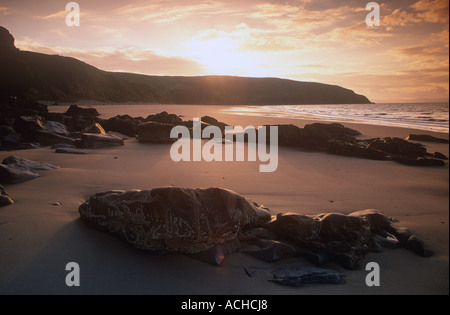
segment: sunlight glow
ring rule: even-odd
[[[213,36],[198,36],[185,43],[186,51],[184,55],[195,60],[204,66],[206,71],[210,74],[249,75],[254,76],[263,76],[267,71],[264,66],[261,55],[256,52],[244,51],[241,49],[239,41],[228,36],[222,36],[215,34]]]

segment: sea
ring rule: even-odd
[[[386,126],[403,127],[431,131],[449,133],[449,103],[378,103],[376,104],[351,104],[309,105],[292,105],[270,106],[263,106],[265,110],[297,116],[328,121],[341,121],[358,122],[368,124]]]
[[[284,105],[262,106],[222,106],[224,111],[231,113],[240,115],[259,116],[267,116],[341,122],[352,122],[384,126],[400,127],[446,133],[449,133],[449,103],[378,103],[374,104],[340,104],[318,105]],[[162,104],[101,104],[79,104],[83,107],[95,107],[102,115],[101,117],[107,119],[116,115],[120,115],[127,114],[134,117],[140,116],[144,117],[153,112],[150,106]],[[60,106],[49,106],[49,110],[56,112],[65,112],[69,106]],[[166,111],[172,113],[175,108],[183,105],[167,105]]]

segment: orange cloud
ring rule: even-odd
[[[449,0],[420,0],[410,6],[417,12],[417,16],[425,22],[434,23],[445,23],[449,21]]]

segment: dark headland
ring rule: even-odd
[[[7,29],[0,26],[0,74],[1,96],[18,96],[32,100],[43,100],[59,102],[73,102],[83,100],[90,100],[104,102],[150,102],[164,104],[191,104],[236,105],[323,104],[353,104],[370,103],[367,97],[357,94],[351,90],[337,86],[311,82],[304,82],[275,78],[255,78],[228,76],[198,76],[194,77],[172,76],[155,76],[103,71],[74,58],[23,51],[16,48],[14,44],[14,38]]]

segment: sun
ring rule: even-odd
[[[196,37],[187,42],[185,46],[187,50],[185,51],[185,55],[195,60],[203,66],[208,74],[225,75],[234,75],[259,76],[264,75],[265,68],[261,63],[261,59],[258,53],[250,51],[243,51],[240,46],[239,40],[225,36],[206,36],[204,37]]]

